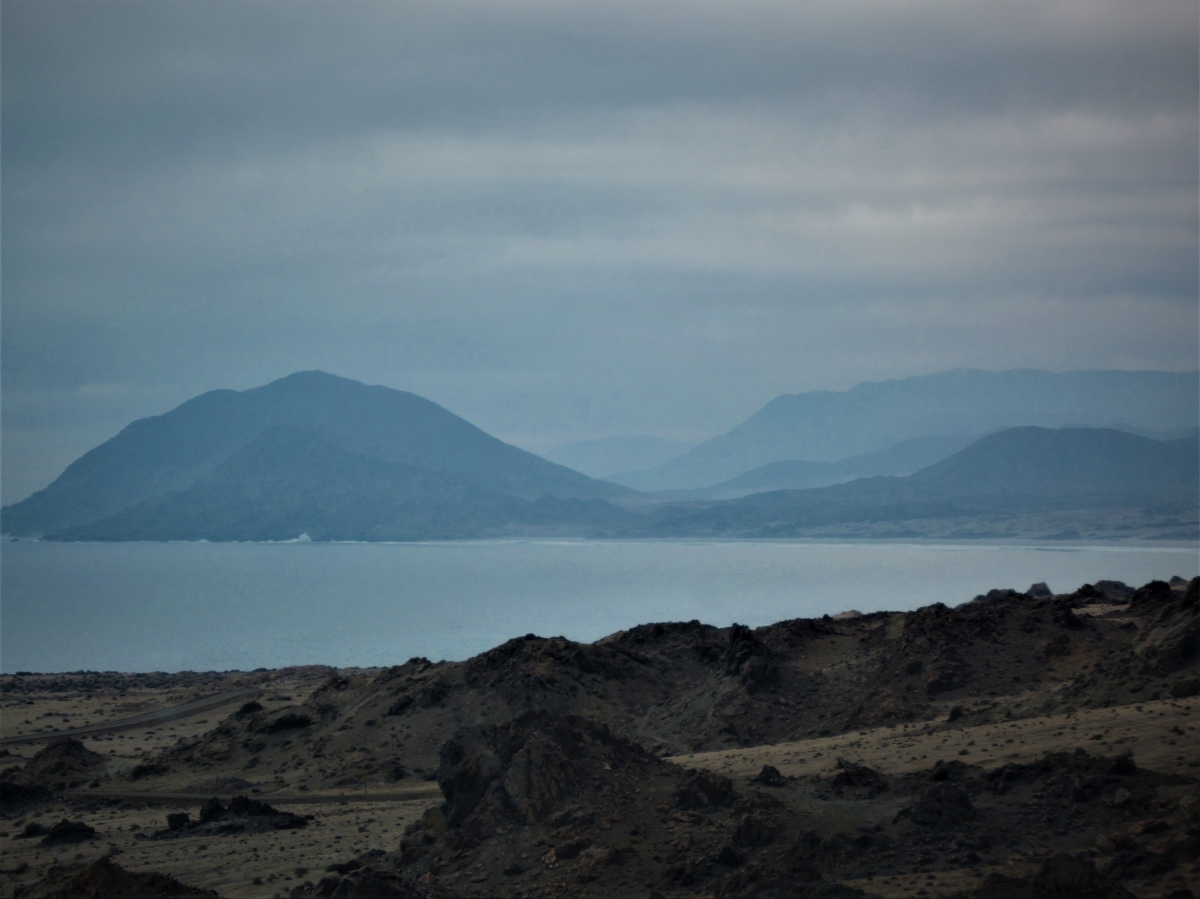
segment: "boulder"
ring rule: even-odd
[[[1162,856],[1166,861],[1176,864],[1187,864],[1196,861],[1200,856],[1200,828],[1190,828],[1177,834],[1169,840],[1162,850]]]
[[[771,661],[767,647],[756,637],[751,629],[742,625],[736,624],[731,626],[729,646],[726,655],[726,674],[739,677],[749,693],[769,686],[778,681],[779,674],[777,666]]]
[[[74,822],[64,819],[52,827],[41,841],[41,845],[48,846],[76,843],[92,839],[96,836],[96,832],[93,828],[82,822]]]
[[[679,788],[677,795],[678,804],[685,809],[703,809],[729,806],[733,802],[734,792],[733,784],[730,779],[706,770],[695,774]]]
[[[503,773],[503,763],[491,745],[485,732],[475,730],[461,732],[453,736],[441,746],[437,781],[445,797],[444,816],[451,826],[459,826],[475,808],[490,784]]]
[[[787,781],[786,779],[777,768],[769,764],[765,764],[758,775],[756,775],[751,779],[766,786],[779,787],[786,785]]]
[[[735,834],[735,843],[740,846],[744,846],[754,848],[768,845],[773,841],[778,827],[756,814],[743,815],[739,820]]]
[[[977,813],[966,791],[953,782],[943,781],[922,792],[912,809],[911,816],[915,823],[926,826],[956,827],[975,818]]]
[[[887,787],[886,781],[881,774],[865,765],[855,763],[839,758],[836,764],[838,772],[831,781],[834,788],[857,787],[871,788],[881,791]]]
[[[307,728],[313,724],[313,718],[306,714],[294,711],[287,711],[265,723],[262,730],[269,734],[277,733],[282,731]]]

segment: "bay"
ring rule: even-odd
[[[526,632],[589,641],[642,622],[698,619],[721,627],[735,621],[753,626],[844,611],[908,610],[936,602],[957,605],[990,588],[1024,589],[1041,580],[1060,593],[1103,578],[1139,585],[1154,578],[1200,574],[1196,544],[1044,545],[945,543],[768,541],[495,541],[411,544],[45,543],[21,541],[0,546],[0,672],[96,670],[139,671],[224,670],[308,664],[367,666],[398,664],[413,656],[461,660]]]

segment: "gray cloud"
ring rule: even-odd
[[[1193,368],[1197,357],[1197,11],[1194,3],[839,3],[833,4],[354,3],[10,4],[3,5],[4,501],[41,486],[74,457],[136,416],[159,412],[203,389],[250,386],[298,369],[316,367],[425,394],[501,436],[532,448],[611,434],[649,432],[689,440],[728,428],[773,395],[958,366]]]

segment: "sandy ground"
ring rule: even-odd
[[[279,805],[279,809],[314,816],[307,828],[217,837],[197,836],[155,840],[154,835],[166,827],[166,814],[180,809],[176,806],[120,803],[106,808],[97,803],[60,803],[40,808],[30,816],[2,821],[5,831],[0,842],[6,896],[19,882],[31,882],[51,864],[91,860],[110,853],[129,871],[156,870],[171,874],[186,883],[216,890],[224,897],[268,897],[306,880],[319,881],[326,867],[372,849],[393,850],[405,826],[436,801],[429,799],[407,802],[364,802],[360,800],[318,805]],[[97,839],[69,846],[41,847],[37,839],[12,840],[28,822],[37,821],[49,826],[63,818],[84,822],[97,829]],[[25,866],[27,871],[19,875],[11,873]]]
[[[944,721],[887,727],[825,738],[732,751],[721,751],[677,756],[671,760],[688,767],[708,768],[734,778],[754,775],[769,763],[788,776],[831,775],[839,758],[867,765],[884,773],[903,773],[926,769],[937,760],[957,759],[989,769],[1010,762],[1030,762],[1049,752],[1083,747],[1093,754],[1114,755],[1130,751],[1139,766],[1157,771],[1184,774],[1194,777],[1200,775],[1199,702],[1166,700],[1134,705],[950,729]]]
[[[28,680],[52,681],[63,688],[7,696],[0,702],[0,739],[34,735],[48,739],[69,734],[74,728],[108,726],[111,731],[77,736],[89,750],[111,758],[105,781],[121,774],[179,741],[203,734],[252,697],[269,710],[292,704],[296,698],[312,691],[326,676],[325,669],[304,669],[294,673],[257,675],[236,673],[204,675],[186,689],[159,689],[151,686],[101,689],[80,689],[84,677],[69,675],[35,675]],[[174,707],[203,697],[250,687],[259,688],[252,694],[237,696],[223,705],[161,723],[127,727],[124,720],[157,711],[170,712]],[[0,747],[0,769],[29,760],[46,742],[40,741]],[[184,777],[177,788],[186,790],[197,777]],[[98,782],[91,785],[97,789],[105,784]]]
[[[216,837],[153,838],[166,824],[166,813],[184,808],[196,816],[198,802],[147,803],[143,801],[79,800],[44,806],[28,817],[0,818],[0,866],[6,895],[19,883],[33,882],[50,864],[89,860],[111,852],[130,870],[158,870],[233,899],[275,896],[306,880],[319,881],[327,866],[373,849],[395,851],[405,825],[438,801],[427,784],[412,782],[397,786],[425,792],[426,798],[403,801],[400,789],[387,801],[371,801],[356,794],[291,796],[277,792],[268,799],[280,809],[314,817],[308,827],[298,830]],[[888,775],[928,769],[935,760],[957,758],[985,768],[1037,759],[1046,752],[1083,747],[1096,754],[1131,752],[1141,767],[1196,776],[1200,768],[1199,701],[1170,700],[958,728],[943,721],[873,729],[853,734],[737,750],[677,756],[673,760],[686,767],[707,767],[742,781],[770,763],[787,776],[830,776],[839,757],[868,765]],[[1037,867],[1040,849],[1034,841],[1027,853],[1018,853],[998,865],[878,877],[853,884],[882,896],[947,895],[976,884],[992,869],[1022,875]],[[71,846],[41,847],[36,840],[12,840],[31,820],[51,825],[63,817],[82,821],[97,829],[98,839]],[[97,751],[124,753],[132,760],[153,745],[206,727],[198,720],[163,728],[163,732],[106,737],[88,742]],[[1179,869],[1164,881],[1144,887],[1138,899],[1152,899],[1184,884],[1200,894],[1200,864]],[[64,697],[53,701],[86,714],[100,698]],[[282,683],[274,703],[287,704]]]

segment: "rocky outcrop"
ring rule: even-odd
[[[645,764],[654,760],[639,747],[614,737],[607,727],[573,716],[559,717],[540,711],[527,713],[502,726],[465,729],[443,744],[437,779],[446,801],[439,811],[450,827],[460,827],[473,816],[486,819],[485,828],[509,821],[539,823],[578,791],[582,780],[615,763],[626,763],[633,757]]]
[[[205,835],[222,836],[241,833],[259,833],[275,830],[291,830],[307,826],[309,818],[286,812],[281,812],[266,803],[243,796],[235,796],[226,808],[217,797],[212,797],[200,807],[197,820],[193,821],[188,813],[172,813],[167,816],[167,829],[154,834],[156,839],[168,839],[188,836]]]
[[[1092,863],[1059,852],[1045,861],[1035,876],[1029,879],[1016,878],[992,872],[973,895],[973,899],[1136,899],[1124,886],[1100,874]]]
[[[165,874],[154,872],[129,872],[109,859],[102,858],[89,864],[69,867],[55,865],[49,869],[43,879],[21,892],[21,899],[221,899],[216,892],[186,885]]]
[[[97,835],[95,829],[83,822],[63,819],[51,827],[41,842],[42,845],[51,846],[77,843],[93,839]]]
[[[30,787],[41,787],[53,790],[63,790],[77,787],[90,780],[105,766],[104,757],[88,749],[79,740],[63,738],[51,742],[37,752],[18,772],[14,772],[9,779],[14,783]]]
[[[974,819],[978,815],[968,793],[960,786],[950,781],[943,781],[922,792],[911,810],[911,817],[914,822],[920,825],[950,828],[958,827]]]

